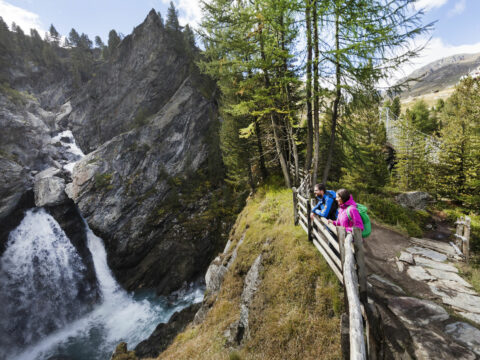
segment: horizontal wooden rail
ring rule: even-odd
[[[350,348],[350,359],[355,359],[362,360],[366,359],[366,350],[364,338],[364,330],[360,299],[358,290],[359,286],[359,282],[356,271],[356,264],[353,252],[353,237],[351,233],[346,236],[344,244],[345,252],[345,257],[343,269],[344,284],[348,300],[349,320]]]
[[[369,324],[366,307],[368,307],[367,294],[367,287],[363,247],[363,242],[360,229],[355,228],[353,233],[346,234],[344,227],[335,227],[322,217],[314,216],[312,221],[310,210],[313,205],[305,196],[309,196],[309,191],[305,186],[308,182],[306,177],[302,182],[304,187],[298,190],[293,188],[294,215],[296,220],[308,235],[309,239],[321,254],[340,282],[344,285],[348,314],[348,329],[349,339],[347,336],[345,344],[342,339],[342,348],[345,352],[350,354],[350,359],[361,360],[367,359],[367,348],[364,335],[364,318],[367,325],[367,334],[372,328]],[[367,335],[368,346],[368,350],[376,348]]]

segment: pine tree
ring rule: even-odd
[[[80,43],[80,36],[77,31],[73,28],[72,28],[69,34],[68,38],[69,42],[72,47],[78,47]]]
[[[169,30],[178,32],[182,29],[179,23],[178,18],[178,12],[175,7],[172,1],[171,1],[169,7],[167,11],[167,18],[165,27]]]
[[[386,132],[383,122],[379,121],[379,116],[378,111],[380,103],[380,97],[371,87],[370,91],[355,94],[346,111],[347,122],[344,129],[342,138],[347,148],[347,159],[346,166],[343,170],[344,174],[341,183],[353,188],[361,188],[370,192],[375,192],[387,184],[389,177],[386,159]]]
[[[400,98],[401,97],[397,96],[393,99],[391,106],[391,111],[395,118],[399,118],[399,117],[401,113],[401,103]]]
[[[55,46],[58,46],[60,41],[61,36],[54,26],[52,23],[49,29],[49,36],[52,42]]]
[[[332,41],[323,43],[324,47],[322,51],[327,61],[326,66],[333,78],[332,111],[330,143],[327,155],[327,159],[323,174],[323,182],[327,181],[331,166],[336,135],[337,125],[342,116],[340,112],[341,105],[345,98],[356,92],[366,84],[388,77],[390,70],[394,69],[418,53],[419,48],[413,49],[408,47],[410,39],[428,30],[432,25],[422,26],[417,25],[423,13],[419,12],[412,14],[410,5],[416,0],[394,1],[380,2],[376,0],[351,1],[346,0],[323,1],[320,7],[322,18],[323,32],[332,34]],[[402,46],[408,49],[402,52]]]
[[[453,95],[446,101],[443,113],[441,114],[444,125],[441,131],[441,146],[440,159],[438,167],[439,173],[439,191],[443,195],[462,202],[470,208],[478,210],[480,206],[480,101],[480,78],[473,79],[469,77],[465,79],[458,84]]]
[[[109,33],[108,42],[108,56],[106,57],[112,57],[117,47],[121,40],[119,36],[116,31],[112,29]]]

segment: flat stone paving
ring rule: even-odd
[[[448,260],[450,253],[445,254],[431,249],[433,240],[425,239],[413,239],[414,246],[407,248],[405,251],[413,255],[414,265],[411,265],[411,260],[404,252],[399,256],[398,260],[403,262],[408,276],[414,280],[423,282],[427,284],[433,294],[437,295],[440,301],[454,309],[456,313],[480,325],[480,296],[474,290],[470,284],[458,274],[458,269]],[[445,244],[436,246],[441,251]],[[429,248],[420,246],[423,241]]]

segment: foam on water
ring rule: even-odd
[[[156,297],[151,293],[138,297],[129,294],[120,287],[114,278],[107,264],[106,253],[102,240],[98,237],[87,227],[88,245],[93,257],[93,261],[99,285],[103,299],[102,303],[91,312],[61,329],[49,335],[36,344],[13,357],[14,360],[21,360],[44,359],[54,355],[65,355],[75,359],[95,360],[108,359],[116,345],[122,341],[126,341],[131,348],[149,336],[160,322],[167,322],[173,313],[182,309],[193,303],[201,302],[203,298],[204,287],[193,285],[179,293],[173,302],[164,297]]]

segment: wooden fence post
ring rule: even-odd
[[[461,236],[463,235],[462,227],[464,226],[462,224],[463,220],[463,216],[458,219],[457,220],[456,235],[459,235],[455,238],[455,242],[458,248],[463,252],[463,243],[460,237]]]
[[[293,199],[294,217],[294,225],[297,226],[299,221],[298,206],[297,190],[296,187],[293,187],[292,189]]]
[[[345,259],[343,268],[344,284],[348,299],[349,317],[350,341],[350,349],[351,359],[366,360],[366,350],[364,332],[363,318],[361,308],[361,303],[358,291],[359,285],[356,268],[356,262],[354,257],[353,240],[352,234],[347,234],[344,242],[345,246]]]
[[[359,290],[360,300],[363,304],[366,309],[368,303],[367,288],[366,268],[365,263],[362,233],[361,229],[354,227],[353,230],[353,234],[355,254],[355,258],[357,266],[357,270],[359,285],[360,289]]]
[[[308,241],[312,242],[313,241],[312,232],[312,220],[310,216],[311,212],[311,203],[308,195],[307,200],[307,215],[306,213],[307,219],[308,238]]]
[[[470,251],[469,243],[471,227],[471,218],[467,216],[465,218],[465,222],[463,234],[464,239],[463,244],[463,252],[465,256],[466,263],[470,262],[469,261],[469,249]]]

